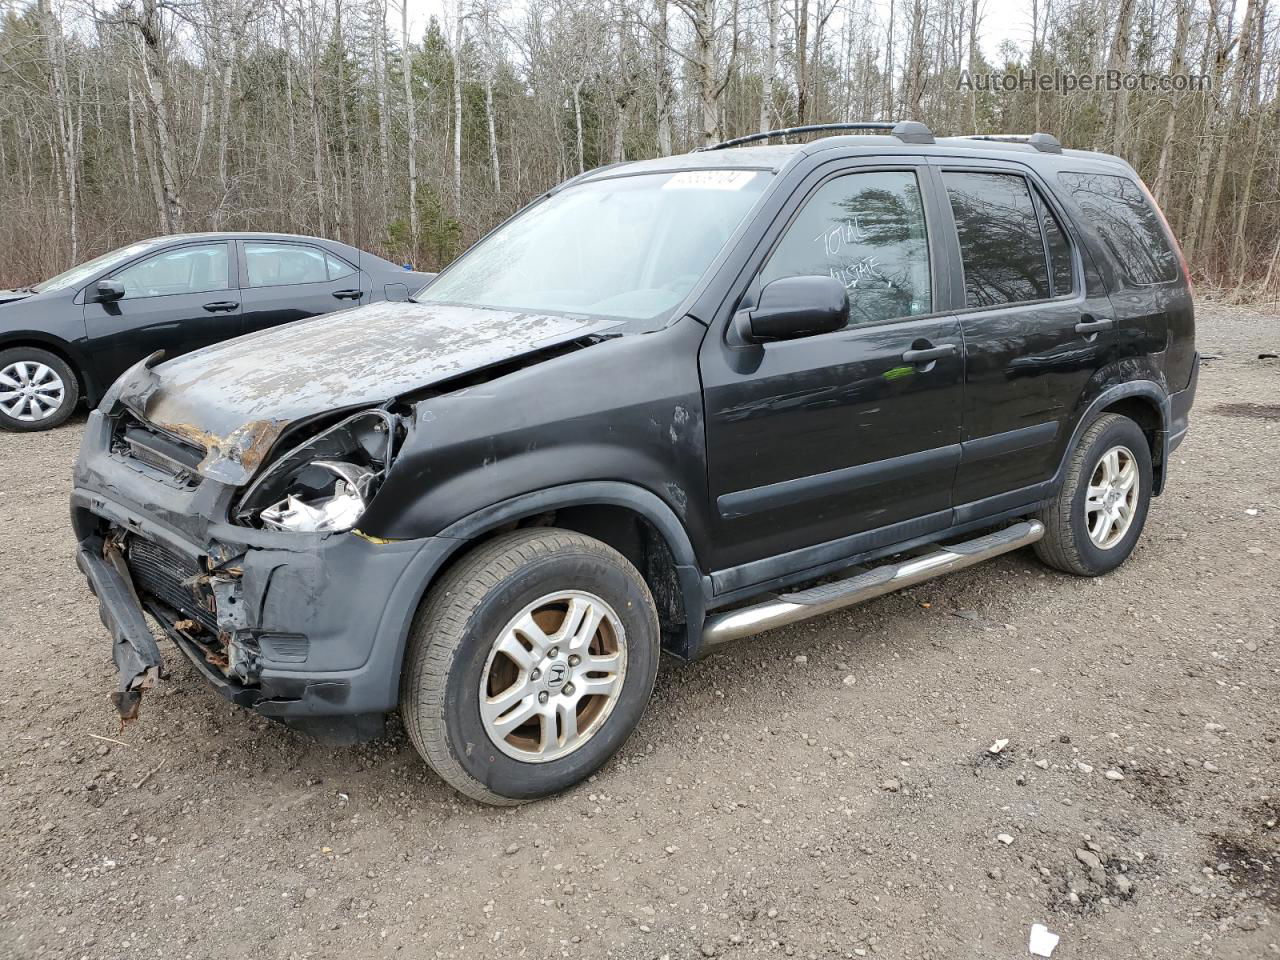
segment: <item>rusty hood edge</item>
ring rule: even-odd
[[[144,421],[206,451],[197,469],[202,476],[237,487],[249,481],[266,459],[276,440],[292,424],[315,415],[372,405],[541,350],[619,327],[620,322],[437,304],[381,303],[284,325],[228,341],[162,363],[162,351],[151,355],[123,374],[102,405],[112,414],[122,405]]]

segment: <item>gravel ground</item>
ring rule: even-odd
[[[1032,923],[1061,934],[1057,960],[1280,956],[1280,633],[1280,479],[1280,363],[1256,357],[1280,346],[1276,317],[1204,305],[1200,349],[1222,357],[1205,363],[1192,427],[1134,558],[1110,577],[1086,581],[1048,571],[1027,551],[737,647],[693,666],[665,663],[643,725],[619,757],[588,783],[562,797],[507,811],[463,801],[424,767],[397,726],[386,739],[361,749],[325,748],[223,702],[169,646],[172,678],[144,700],[141,719],[121,733],[106,696],[114,681],[107,638],[72,556],[66,500],[82,418],[50,434],[0,436],[0,644],[7,681],[0,696],[0,957],[44,957],[739,957],[1013,958],[1026,956]]]

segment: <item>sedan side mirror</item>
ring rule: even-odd
[[[836,331],[848,323],[849,309],[847,290],[841,282],[829,276],[797,276],[777,279],[763,286],[757,307],[739,314],[739,331],[750,341],[771,341],[795,339]]]
[[[125,293],[124,285],[116,280],[104,279],[98,281],[95,286],[92,299],[97,302],[109,302],[121,299]]]

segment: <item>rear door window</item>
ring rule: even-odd
[[[316,248],[298,244],[274,242],[245,242],[245,257],[249,287],[265,287],[320,282],[326,282],[329,278],[324,254]]]
[[[958,234],[963,267],[967,307],[978,308],[1049,299],[1052,295],[1049,267],[1038,213],[1026,179],[1018,174],[949,171],[943,174]]]
[[[1133,181],[1118,175],[1064,172],[1059,174],[1059,180],[1099,234],[1118,263],[1133,282],[1140,284],[1154,284],[1176,279],[1178,272],[1176,256],[1167,241],[1160,216]]]
[[[760,273],[761,286],[779,278],[799,276],[832,276],[847,288],[850,305],[850,323],[863,323],[930,314],[933,304],[926,224],[921,194],[914,171],[866,171],[840,176],[821,185],[805,202]]]

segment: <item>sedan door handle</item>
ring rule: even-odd
[[[902,354],[903,361],[912,364],[925,364],[945,357],[954,356],[957,352],[957,346],[953,344],[944,344],[939,346],[933,346],[917,349],[909,349]]]
[[[346,289],[336,291],[332,294],[335,298],[353,300],[359,299],[364,295],[364,291],[359,289]]]
[[[228,312],[233,311],[241,305],[237,302],[225,301],[219,301],[204,304],[204,309],[209,312],[213,313],[220,312]]]
[[[1075,332],[1085,334],[1092,334],[1112,329],[1114,323],[1112,319],[1104,318],[1083,320],[1074,325]]]

